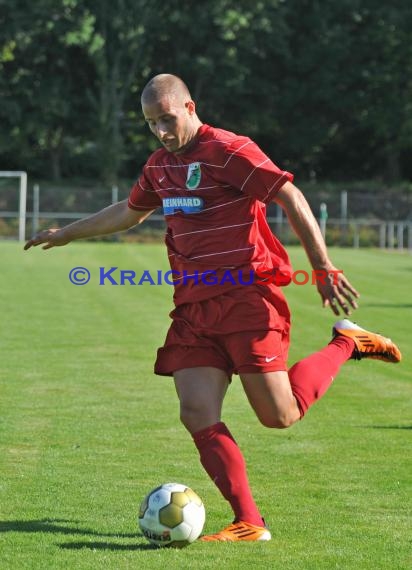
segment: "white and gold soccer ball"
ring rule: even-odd
[[[168,546],[177,547],[184,547],[196,540],[201,534],[205,520],[205,511],[203,503],[199,496],[190,488],[183,484],[175,483],[166,483],[152,490],[145,498],[141,504],[138,517],[139,526],[143,534],[150,543],[162,547]]]

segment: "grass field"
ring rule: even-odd
[[[405,360],[397,366],[374,361],[348,362],[326,396],[310,410],[305,420],[285,431],[268,430],[259,425],[247,403],[236,377],[230,388],[223,416],[244,451],[255,496],[274,536],[270,543],[214,544],[198,542],[183,550],[153,550],[139,533],[136,521],[138,506],[146,492],[161,482],[178,481],[192,486],[203,498],[207,511],[206,532],[216,531],[230,521],[231,511],[202,470],[190,437],[179,423],[177,402],[171,380],[153,376],[152,369],[156,348],[162,343],[167,327],[172,292],[170,286],[98,286],[98,268],[115,266],[136,271],[166,269],[166,258],[162,245],[78,243],[46,252],[36,249],[25,253],[17,243],[0,242],[1,275],[0,518],[0,569],[45,569],[236,570],[245,568],[294,570],[351,569],[412,569],[411,546],[411,376],[411,310],[412,256],[369,250],[333,250],[333,258],[363,295],[356,316],[360,324],[383,332],[399,342]],[[294,316],[291,363],[329,342],[334,316],[321,308],[314,286],[293,286],[287,292]],[[74,287],[67,278],[71,268],[85,265],[91,272],[90,283]],[[295,268],[309,268],[301,251],[291,248]]]

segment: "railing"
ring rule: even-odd
[[[387,221],[365,218],[359,219],[340,217],[342,218],[328,218],[327,214],[323,216],[321,207],[319,219],[319,223],[328,245],[334,245],[357,248],[370,246],[385,249],[395,249],[412,253],[412,220],[391,220]],[[40,211],[39,186],[35,183],[33,191],[32,211],[24,211],[24,219],[22,213],[22,200],[20,200],[19,211],[0,211],[0,218],[12,218],[19,219],[19,236],[20,242],[29,235],[33,235],[42,227],[48,227],[48,220],[68,222],[89,216],[93,212],[53,211]],[[282,210],[278,207],[275,215],[267,218],[272,231],[279,237],[284,244],[298,243],[297,238],[293,232]],[[162,234],[166,227],[163,215],[159,213],[152,214],[143,225],[131,230],[135,233],[145,232],[149,229]],[[119,199],[119,191],[115,185],[111,190],[111,202],[116,203]],[[10,235],[14,230],[7,231],[8,237],[16,237]],[[23,219],[26,227],[21,228]],[[347,211],[345,207],[342,211]]]

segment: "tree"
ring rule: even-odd
[[[7,167],[27,168],[35,173],[56,178],[80,173],[114,185],[120,176],[134,176],[156,142],[142,123],[139,96],[146,81],[156,73],[165,72],[180,74],[190,87],[204,121],[251,135],[275,161],[305,177],[337,178],[379,176],[396,180],[410,161],[412,133],[412,5],[404,0],[393,0],[390,5],[376,0],[329,2],[321,0],[210,0],[206,1],[184,0],[48,0],[0,2],[0,156]]]
[[[90,77],[90,68],[83,60],[83,51],[86,46],[89,50],[92,43],[91,28],[95,17],[76,0],[63,0],[57,3],[52,0],[41,0],[34,3],[27,3],[21,0],[2,8],[1,20],[8,26],[2,26],[1,57],[0,64],[2,107],[1,118],[8,127],[0,142],[0,148],[8,155],[16,154],[21,162],[29,161],[34,170],[43,170],[42,159],[46,155],[50,166],[47,170],[55,180],[60,178],[63,148],[67,139],[78,139],[90,123],[89,112],[84,96]]]
[[[357,115],[359,126],[370,133],[372,143],[376,150],[375,156],[377,160],[373,167],[381,172],[388,183],[401,179],[401,155],[403,150],[408,150],[411,157],[412,143],[412,4],[398,0],[387,5],[370,0],[356,13],[357,33],[356,50],[353,50],[353,65],[358,70],[357,99],[359,111]]]
[[[293,116],[292,126],[296,134],[294,148],[301,153],[301,159],[295,154],[295,160],[307,165],[307,173],[312,168],[316,175],[343,178],[382,176],[389,180],[400,180],[402,151],[411,154],[412,48],[412,5],[402,0],[395,0],[389,4],[377,0],[330,2],[291,0],[287,4],[289,11],[286,17],[291,32],[289,71],[283,88],[287,96],[281,110],[281,117]],[[293,146],[289,151],[293,157]]]
[[[135,91],[132,87],[138,83],[148,63],[152,49],[148,40],[148,28],[150,21],[157,18],[157,10],[163,3],[157,0],[116,0],[112,2],[88,2],[90,9],[95,14],[94,33],[94,44],[98,47],[88,52],[95,70],[96,78],[91,99],[92,107],[96,120],[94,133],[101,164],[101,178],[107,183],[112,184],[116,183],[120,171],[128,152],[124,145],[128,118],[127,106]],[[133,100],[133,106],[137,105],[139,101]]]

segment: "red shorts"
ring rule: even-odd
[[[159,349],[155,366],[155,373],[159,375],[173,375],[174,371],[187,368],[209,366],[225,370],[230,378],[233,373],[249,373],[287,370],[287,360],[289,344],[290,314],[286,301],[281,290],[273,285],[269,286],[250,285],[239,288],[213,298],[194,303],[180,305],[170,314],[173,322],[168,332],[164,346]]]

